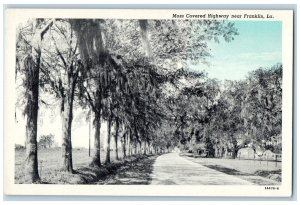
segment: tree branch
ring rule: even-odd
[[[40,35],[42,41],[43,39],[43,38],[46,32],[48,31],[55,21],[55,19],[51,20],[44,28],[41,29]]]
[[[87,90],[86,88],[87,98],[88,96],[88,101],[90,104],[93,110],[97,110],[95,108],[95,104],[94,106],[93,101],[88,91]]]
[[[59,50],[57,46],[56,42],[53,36],[51,34],[52,39],[54,43],[55,47],[57,53],[61,59],[66,69],[68,68],[67,64],[62,54]]]

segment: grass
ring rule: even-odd
[[[253,174],[258,171],[270,171],[281,170],[281,162],[277,162],[277,166],[275,162],[268,161],[250,160],[229,159],[219,158],[195,158],[204,165],[208,164],[214,164],[222,166],[240,171],[251,174]]]
[[[95,168],[88,166],[93,158],[88,156],[88,149],[82,148],[78,149],[78,148],[73,149],[73,162],[74,174],[69,173],[61,170],[62,164],[62,159],[61,152],[60,148],[53,148],[49,149],[43,149],[39,150],[38,156],[39,170],[39,174],[41,178],[41,183],[58,184],[86,184],[93,183],[100,180],[105,178],[108,175],[116,173],[119,168],[129,163],[133,163],[139,160],[144,157],[138,156],[133,156],[124,160],[115,160],[115,154],[112,150],[111,155],[111,164],[104,166],[100,168]],[[24,164],[25,160],[25,149],[17,149],[15,152],[15,183],[19,184],[28,183],[25,178],[24,170],[25,168]],[[101,163],[105,162],[105,152],[101,152]],[[121,152],[118,156],[122,156]]]

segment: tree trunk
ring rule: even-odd
[[[116,118],[116,122],[115,133],[115,152],[116,160],[119,160],[118,151],[118,138],[119,126],[119,122],[118,118]]]
[[[129,133],[128,139],[128,143],[129,149],[128,147],[129,151],[129,155],[132,156],[133,154],[133,142],[132,131],[130,128]]]
[[[148,149],[150,155],[151,153],[152,155],[152,146],[148,141],[148,147],[149,151]]]
[[[32,56],[28,56],[25,60],[24,63],[26,79],[26,88],[27,96],[26,94],[27,102],[25,112],[27,116],[26,125],[26,150],[25,173],[26,179],[29,183],[33,183],[39,181],[40,179],[38,172],[37,133],[38,108],[39,90],[39,73],[40,69],[41,47],[41,43],[44,35],[48,30],[53,23],[52,21],[38,32],[36,30],[38,25],[36,19],[32,26],[32,31],[34,34],[33,38],[37,38],[37,44],[32,46]],[[36,62],[32,59],[35,58]]]
[[[24,62],[26,82],[25,81],[26,89],[26,94],[27,101],[25,111],[27,117],[26,124],[26,144],[25,142],[26,150],[25,173],[26,180],[30,183],[38,182],[40,179],[38,172],[38,163],[37,140],[37,130],[38,110],[39,88],[39,73],[40,69],[41,49],[41,45],[43,38],[45,34],[53,24],[53,20],[45,26],[38,30],[39,24],[36,18],[33,22],[32,27],[33,39],[35,40],[31,48],[32,52],[31,55],[26,58]]]
[[[39,73],[40,57],[41,53],[39,52],[36,59],[38,61],[35,63],[31,56],[26,59],[25,67],[27,74],[27,87],[28,91],[27,92],[32,94],[26,95],[27,101],[26,113],[27,117],[26,128],[26,157],[25,168],[26,166],[25,173],[26,179],[29,183],[33,183],[39,181],[40,179],[38,172],[38,164],[37,141],[37,127],[38,109],[39,87]]]
[[[109,164],[111,162],[110,159],[110,146],[111,130],[111,118],[109,118],[108,123],[108,129],[107,144],[107,150],[105,164]]]
[[[64,97],[62,100],[62,114],[61,112],[62,120],[62,139],[63,137],[62,150],[63,164],[62,168],[63,170],[68,172],[73,173],[72,154],[72,150],[71,131],[73,115],[73,97],[68,97],[65,99]]]
[[[122,145],[123,149],[123,159],[127,158],[126,157],[126,141],[127,143],[126,138],[127,134],[125,132],[123,136],[123,141]]]
[[[147,153],[146,146],[146,141],[144,141],[144,155],[148,154]]]
[[[137,141],[138,140],[134,139],[134,153],[136,156],[137,152]]]
[[[149,57],[147,58],[152,59],[152,52],[150,44],[148,37],[148,24],[147,20],[139,20],[140,30],[141,35],[142,43],[146,57]]]
[[[238,149],[237,142],[234,136],[231,136],[231,141],[233,145],[231,158],[234,159],[236,158],[236,156]]]
[[[128,152],[128,156],[131,156],[131,147],[130,134],[130,130],[128,135],[127,133],[127,142],[128,150],[127,148]]]
[[[99,112],[95,112],[95,118],[94,120],[95,124],[95,128],[94,145],[94,155],[92,161],[90,165],[93,167],[99,167],[101,166],[100,151],[100,135],[101,121],[101,117]]]
[[[139,145],[139,154],[141,154],[142,146],[142,142],[140,141],[138,141]]]

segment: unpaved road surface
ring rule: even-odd
[[[113,174],[104,180],[99,181],[97,184],[112,185],[114,184],[119,185],[275,185],[279,183],[258,176],[247,174],[234,172],[234,175],[223,171],[224,167],[221,169],[211,168],[206,165],[201,165],[201,159],[188,158],[179,156],[179,153],[169,153],[158,156],[149,156],[135,163],[126,165],[115,174]]]
[[[182,157],[180,157],[178,153],[170,153],[159,156],[153,164],[153,170],[151,176],[151,185],[253,185],[253,183],[247,181],[234,176],[229,175],[206,167],[197,163],[193,162]]]

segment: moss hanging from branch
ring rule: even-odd
[[[78,39],[78,43],[81,57],[88,70],[92,66],[99,63],[103,60],[102,57],[106,53],[106,49],[104,47],[103,36],[101,29],[101,24],[102,20],[87,20],[78,19],[74,20],[70,20],[71,25],[75,32]]]

